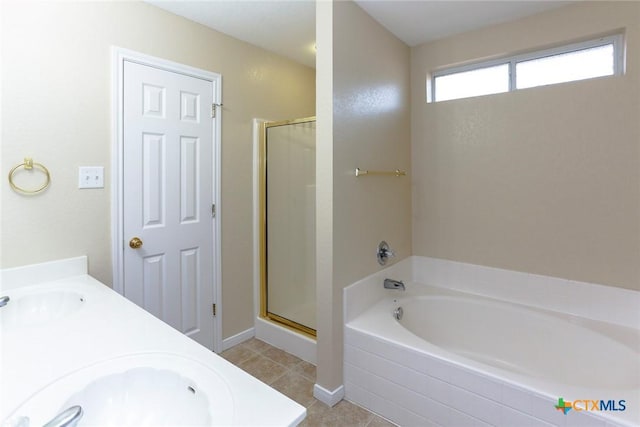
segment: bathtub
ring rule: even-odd
[[[632,324],[617,324],[587,317],[523,304],[527,296],[525,291],[517,302],[426,283],[431,278],[420,273],[426,263],[422,258],[412,257],[389,271],[384,271],[345,289],[345,342],[344,365],[345,398],[365,407],[400,425],[485,426],[635,426],[640,425],[640,336],[633,312],[626,319]],[[407,291],[382,290],[382,282],[388,275],[405,280]],[[560,398],[573,406],[566,412],[558,408]],[[632,292],[630,309],[639,301]],[[399,320],[394,316],[400,306],[403,314]],[[447,262],[450,267],[461,268],[455,263]],[[538,295],[538,305],[545,305]]]

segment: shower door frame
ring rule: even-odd
[[[259,241],[260,273],[260,317],[268,320],[316,340],[316,330],[307,326],[275,314],[268,311],[268,299],[267,294],[268,290],[267,237],[267,166],[266,162],[267,156],[267,128],[312,122],[316,122],[316,116],[289,120],[272,122],[267,121],[260,123],[260,140],[258,153],[259,163]]]

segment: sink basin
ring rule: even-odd
[[[85,297],[81,294],[73,291],[63,290],[56,290],[52,291],[43,291],[20,295],[9,295],[11,299],[6,305],[0,308],[0,323],[3,327],[22,326],[29,326],[45,324],[58,319],[63,318],[81,309],[85,304]]]
[[[211,416],[206,395],[196,388],[193,381],[173,371],[139,367],[121,373],[108,375],[91,382],[86,388],[70,397],[63,405],[61,409],[77,405],[82,406],[85,416],[80,424],[95,425],[133,426],[152,425],[211,425]]]
[[[168,353],[147,353],[113,359],[81,369],[63,377],[44,388],[20,406],[4,423],[2,427],[17,426],[24,427],[41,426],[69,407],[76,405],[82,406],[83,415],[77,426],[102,425],[124,426],[227,425],[233,424],[234,408],[232,394],[226,382],[214,371],[194,360]]]

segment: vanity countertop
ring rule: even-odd
[[[123,297],[86,273],[86,257],[37,265],[30,270],[29,267],[3,270],[0,277],[0,296],[8,295],[12,300],[5,307],[0,307],[0,424],[15,416],[23,404],[50,384],[90,366],[101,366],[100,363],[134,356],[138,361],[149,355],[188,359],[194,365],[213,372],[225,384],[232,402],[231,424],[244,426],[295,426],[305,418],[305,408],[228,362],[221,357],[187,337]],[[20,311],[19,301],[28,301],[26,297],[37,297],[45,294],[58,298],[53,306],[58,308],[46,310],[35,317]],[[16,303],[11,312],[6,310],[12,303]],[[39,302],[31,298],[32,305]]]

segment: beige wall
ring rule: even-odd
[[[412,163],[414,187],[413,198],[413,254],[428,256],[640,290],[640,58],[640,2],[582,2],[522,20],[460,35],[417,47],[412,50]],[[429,71],[442,66],[549,46],[613,31],[625,28],[627,47],[627,67],[625,75],[530,89],[509,93],[431,104],[425,102],[425,79]]]
[[[318,347],[318,384],[332,391],[342,383],[342,288],[380,269],[374,251],[381,240],[386,240],[397,253],[397,260],[411,254],[411,194],[409,177],[387,177],[373,176],[358,178],[354,176],[355,167],[377,170],[410,169],[410,92],[409,48],[391,34],[353,2],[334,2],[332,16],[322,23],[333,30],[329,42],[332,48],[331,70],[323,64],[324,56],[318,56],[318,91],[323,90],[319,81],[332,73],[331,139],[319,129],[328,125],[322,102],[329,101],[318,98],[318,195],[332,194],[332,205],[326,205],[318,198],[319,253],[322,243],[331,245],[330,260],[323,254],[318,254],[318,310],[319,314]],[[317,29],[319,52],[326,46]],[[332,221],[320,219],[332,209]],[[322,175],[331,163],[332,174]],[[332,235],[330,244],[325,230]]]
[[[334,150],[333,137],[333,47],[334,34],[333,25],[333,15],[334,3],[318,1],[316,5],[316,44],[317,48],[316,59],[316,185],[316,293],[317,315],[317,343],[316,347],[317,373],[316,384],[332,391],[342,383],[341,372],[342,359],[340,337],[343,326],[340,321],[335,319],[343,311],[339,301],[333,301],[339,298],[338,291],[334,292],[333,281],[333,254],[334,248],[333,215],[333,154]]]
[[[252,118],[259,117],[275,120],[311,116],[315,113],[315,71],[141,2],[12,2],[2,1],[2,176],[27,154],[50,168],[53,180],[50,189],[36,197],[23,197],[10,190],[5,177],[1,190],[2,207],[1,268],[88,254],[91,275],[110,285],[112,279],[110,213],[111,187],[111,45],[118,46],[222,74],[222,90],[224,106],[222,133],[222,200],[223,336],[227,337],[252,327],[254,322],[252,272],[252,217]],[[80,165],[105,165],[106,188],[101,190],[77,190],[77,172]]]

